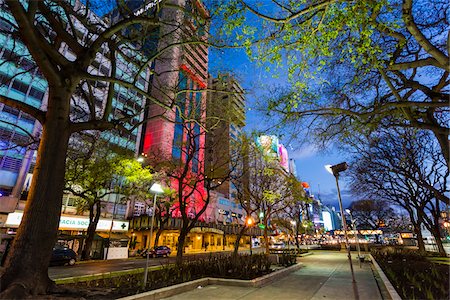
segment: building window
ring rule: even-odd
[[[37,89],[33,87],[32,87],[29,94],[30,96],[39,100],[42,101],[42,98],[43,100],[45,94],[44,92]]]
[[[184,122],[182,118],[182,114],[184,114],[184,109],[186,98],[185,92],[178,94],[177,101],[177,105],[179,106],[176,110],[176,117],[175,121],[174,134],[172,152],[172,157],[176,159],[181,159],[181,153],[183,138],[183,130]],[[179,85],[178,83],[179,90],[185,90],[187,86],[187,78],[183,72],[180,72],[179,75]]]

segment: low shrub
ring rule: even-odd
[[[271,272],[271,263],[268,255],[262,254],[249,255],[243,254],[235,257],[223,255],[211,255],[208,257],[189,261],[185,261],[180,265],[164,265],[159,269],[149,271],[147,285],[146,287],[142,287],[143,277],[143,273],[131,274],[109,278],[105,278],[65,285],[79,290],[83,290],[90,291],[82,296],[88,299],[112,299],[169,286],[189,281],[206,277],[227,278],[249,280],[262,276]],[[291,265],[293,260],[295,261],[295,254],[293,257],[287,255],[284,259],[284,265]],[[102,291],[94,291],[101,288]]]
[[[449,299],[449,270],[448,266],[435,264],[429,261],[420,253],[416,250],[393,247],[384,247],[382,248],[372,249],[371,253],[396,289],[400,296],[404,299]]]
[[[296,262],[297,256],[298,255],[285,252],[284,252],[280,255],[279,256],[279,263],[281,266],[288,267],[295,264]]]

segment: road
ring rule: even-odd
[[[73,277],[85,275],[90,275],[115,271],[129,270],[133,269],[144,268],[147,261],[143,258],[137,258],[135,259],[121,259],[105,261],[97,261],[78,263],[73,266],[59,266],[49,267],[49,275],[51,279],[56,279],[69,277]],[[170,263],[175,261],[175,257],[170,257],[168,258],[151,258],[149,261],[149,266],[156,266],[165,264]]]

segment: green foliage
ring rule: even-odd
[[[267,274],[271,272],[271,263],[268,256],[263,254],[257,254],[253,255],[239,255],[233,258],[225,255],[216,255],[190,261],[185,261],[181,264],[177,265],[163,265],[160,269],[154,270],[150,270],[148,274],[148,284],[143,290],[152,290],[201,278],[206,277],[224,278],[250,280]],[[68,285],[78,289],[83,288],[87,288],[100,287],[109,289],[111,298],[119,298],[112,295],[131,295],[137,292],[136,288],[142,286],[142,273],[136,274],[129,274],[117,277],[100,279]],[[292,259],[288,259],[286,263],[287,266]]]
[[[111,185],[115,175],[118,173],[118,165],[121,159],[119,155],[110,150],[107,141],[99,141],[93,142],[86,140],[79,140],[73,143],[66,160],[66,172],[65,174],[66,190],[79,197],[78,206],[80,211],[88,210],[92,205],[103,197],[111,192]]]
[[[149,190],[154,180],[154,175],[150,167],[148,166],[143,167],[141,163],[134,159],[121,159],[118,163],[116,167],[117,175],[121,177],[123,181],[122,186],[120,193],[124,195],[128,198],[132,197],[136,200],[144,201],[152,197],[152,196]]]
[[[262,1],[234,1],[228,6],[223,0],[222,16],[227,20],[232,20],[221,33],[234,38],[239,35],[238,45],[245,48],[250,57],[270,74],[287,73],[288,83],[281,83],[289,92],[278,89],[275,93],[270,91],[267,102],[267,114],[272,117],[276,127],[284,127],[283,132],[291,133],[295,139],[302,133],[314,134],[317,142],[325,144],[331,140],[342,142],[358,134],[365,135],[382,127],[410,127],[432,130],[440,144],[444,155],[449,156],[448,137],[448,51],[447,47],[448,23],[445,12],[449,10],[445,1],[419,0],[403,1],[389,0],[371,1],[359,0],[355,1],[331,0],[318,1],[300,0]],[[241,28],[251,26],[256,30]]]
[[[286,251],[283,251],[279,257],[279,264],[285,267],[288,267],[295,264],[296,263],[297,255]]]
[[[447,299],[450,297],[448,288],[450,271],[447,265],[436,265],[426,259],[425,257],[415,250],[390,247],[384,247],[382,248],[375,248],[371,249],[371,253],[402,297],[404,299]]]
[[[377,42],[380,38],[380,28],[396,28],[401,20],[397,18],[384,18],[374,23],[373,18],[381,13],[386,14],[394,10],[395,4],[387,0],[377,1],[355,1],[350,4],[345,1],[323,1],[324,5],[317,9],[309,1],[303,0],[283,1],[285,6],[291,8],[291,12],[304,12],[296,17],[291,17],[287,10],[282,9],[272,2],[264,2],[267,10],[259,9],[258,2],[253,2],[248,6],[255,11],[253,16],[240,1],[233,1],[222,7],[219,12],[227,22],[220,32],[225,35],[234,37],[238,44],[245,47],[250,56],[262,65],[269,63],[277,67],[289,66],[289,79],[293,81],[314,76],[314,72],[306,62],[316,62],[320,70],[334,62],[333,57],[339,57],[341,61],[349,61],[357,68],[363,68],[369,70],[382,66],[384,61],[389,58],[389,53],[385,53]],[[270,19],[265,17],[277,18]]]
[[[93,204],[99,201],[105,196],[112,193],[118,193],[128,196],[132,195],[137,198],[142,199],[148,198],[150,184],[153,178],[153,174],[148,167],[144,167],[133,158],[129,158],[129,154],[122,152],[104,140],[97,140],[84,137],[73,141],[66,162],[66,171],[65,176],[66,186],[65,190],[79,197],[78,203],[78,207],[80,211],[88,210]]]

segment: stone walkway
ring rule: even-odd
[[[356,284],[352,284],[350,269],[346,253],[342,252],[333,252],[315,251],[313,255],[307,256],[300,259],[303,266],[300,270],[294,272],[279,280],[261,288],[248,288],[231,286],[213,285],[209,285],[165,299],[178,300],[204,300],[211,299],[230,300],[241,299],[245,300],[292,299],[307,299],[318,300],[341,299],[345,300],[349,299],[372,300],[382,299],[369,262],[363,263],[361,268],[353,255]]]

